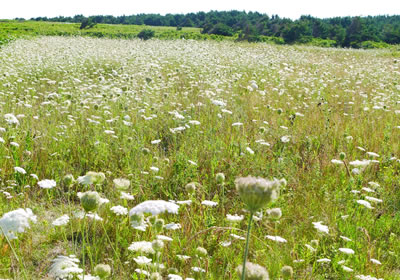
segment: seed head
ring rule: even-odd
[[[239,194],[239,195],[246,205],[247,209],[252,213],[254,213],[264,207],[269,203],[277,199],[279,193],[279,189],[280,185],[285,183],[281,180],[275,179],[271,181],[261,178],[248,176],[235,179],[236,188]]]
[[[283,266],[281,270],[282,277],[285,279],[289,279],[293,277],[293,268],[290,266]]]
[[[111,275],[111,267],[109,265],[105,264],[98,264],[94,269],[95,274],[101,278],[102,279],[104,279]]]
[[[250,262],[246,262],[245,279],[248,280],[269,280],[269,275],[267,270],[263,267],[257,264],[252,263]],[[239,265],[236,269],[236,270],[238,274],[240,280],[242,276],[243,265]]]
[[[81,198],[81,202],[82,206],[86,212],[92,211],[97,209],[100,203],[100,196],[97,192],[93,191],[88,191],[84,193]]]

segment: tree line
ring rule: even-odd
[[[91,24],[103,23],[108,24],[126,24],[158,26],[173,26],[178,28],[187,27],[195,27],[202,28],[202,33],[230,36],[237,34],[238,40],[259,41],[264,37],[278,38],[278,42],[291,44],[296,43],[306,43],[316,40],[323,40],[330,41],[334,46],[360,48],[364,42],[395,44],[400,44],[400,15],[389,16],[385,15],[379,16],[355,17],[338,17],[322,19],[310,16],[302,16],[296,20],[282,18],[277,15],[270,16],[256,12],[234,11],[216,11],[181,14],[141,14],[124,16],[99,15],[87,17],[78,14],[73,17],[55,17],[51,18],[43,17],[32,18],[31,20],[40,21],[67,22],[78,23],[87,22]]]

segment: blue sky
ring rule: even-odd
[[[57,16],[72,16],[78,14],[82,14],[86,16],[93,15],[128,15],[140,13],[158,13],[162,14],[171,13],[185,13],[201,11],[220,10],[237,10],[256,11],[268,14],[268,15],[277,14],[282,17],[286,17],[296,19],[301,15],[310,15],[322,18],[338,16],[363,16],[367,15],[400,14],[400,0],[382,0],[378,1],[372,0],[301,0],[297,1],[293,0],[224,0],[220,1],[214,0],[206,0],[198,1],[188,0],[184,1],[180,0],[168,0],[164,1],[158,0],[139,0],[114,0],[110,1],[94,0],[0,0],[8,3],[1,5],[0,14],[0,19],[10,19],[18,17],[28,18],[42,16],[52,17]]]

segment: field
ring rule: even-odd
[[[112,270],[108,279],[238,279],[236,268],[242,264],[249,220],[252,216],[248,260],[268,269],[269,279],[400,279],[400,73],[400,60],[389,50],[354,50],[190,40],[137,40],[73,37],[38,37],[14,40],[0,49],[0,278],[11,279],[79,279],[97,279],[98,264],[108,264]],[[246,186],[246,175],[277,181],[277,197],[261,208],[254,209],[258,197],[249,198],[237,189]]]
[[[219,41],[223,39],[226,40],[232,40],[235,38],[216,35],[200,34],[201,29],[192,27],[184,27],[180,30],[176,30],[176,28],[172,27],[137,25],[120,25],[98,24],[91,28],[87,29],[80,29],[80,23],[68,23],[46,22],[26,21],[4,20],[0,20],[0,45],[21,37],[25,38],[29,37],[44,36],[84,36],[100,38],[120,38],[129,39],[136,38],[140,31],[144,29],[151,29],[155,31],[155,38],[162,39],[178,39],[215,40]]]

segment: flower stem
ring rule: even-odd
[[[245,249],[243,260],[243,262],[242,275],[241,280],[245,280],[245,276],[246,264],[248,252],[249,242],[250,237],[251,225],[253,217],[253,212],[250,212],[250,217],[249,217],[247,233]]]

